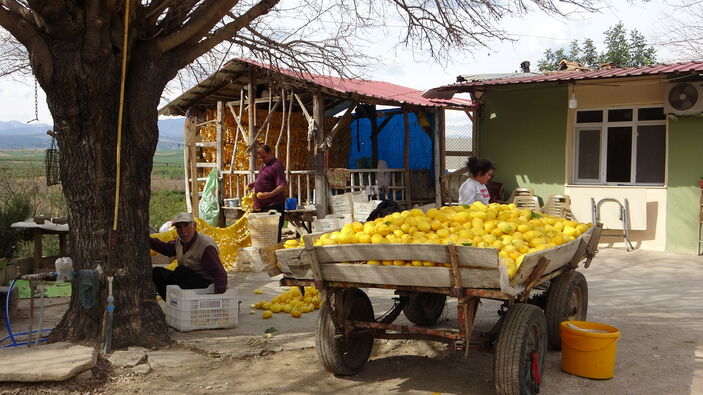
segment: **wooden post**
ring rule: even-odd
[[[372,168],[378,168],[378,136],[380,133],[380,129],[377,123],[378,118],[377,117],[376,107],[372,105],[371,109],[370,114],[368,114],[370,122],[371,128],[371,133],[372,155]]]
[[[224,179],[223,172],[224,171],[223,164],[223,144],[224,146],[223,129],[224,103],[223,101],[217,101],[216,143],[216,164],[218,172],[218,206],[224,197],[224,190],[223,183]],[[222,207],[220,206],[218,218],[218,226],[225,227],[226,221]]]
[[[199,201],[198,192],[198,172],[196,162],[197,164],[197,149],[195,144],[196,136],[195,138],[196,131],[195,120],[191,117],[187,117],[185,124],[185,150],[184,154],[186,157],[186,172],[191,176],[186,178],[186,184],[191,183],[187,194],[188,200],[188,210],[195,216],[199,216],[199,210],[198,205]]]
[[[254,182],[255,180],[255,172],[257,168],[257,145],[253,140],[256,133],[255,126],[256,128],[256,107],[255,98],[256,92],[255,83],[255,73],[253,69],[249,72],[248,93],[248,126],[249,130],[248,131],[250,143],[250,157],[249,166],[250,176],[249,183]]]
[[[222,156],[223,148],[223,124],[224,106],[224,102],[218,100],[217,104],[216,125],[216,162],[218,171],[220,175],[223,170],[223,160]]]
[[[66,239],[67,233],[61,233],[61,232],[58,234],[59,238],[59,257],[63,257],[67,256],[67,246]]]
[[[326,172],[324,156],[325,151],[317,150],[314,157],[315,183],[315,187],[317,203],[317,218],[323,218],[328,212],[327,196],[328,192],[327,187]],[[324,99],[321,93],[313,94],[313,117],[314,127],[315,147],[318,147],[321,142],[324,141]]]
[[[441,174],[440,141],[440,119],[439,110],[435,109],[434,114],[434,128],[433,132],[434,150],[434,165],[435,187],[435,202],[437,206],[441,206],[442,202],[441,186],[440,179]]]
[[[43,255],[42,238],[42,233],[40,229],[36,228],[35,227],[33,237],[34,235],[34,257],[33,264],[32,273],[37,273],[40,267],[41,267],[41,263]]]
[[[292,96],[289,105],[286,126],[286,130],[287,135],[286,140],[286,168],[287,176],[286,178],[289,183],[289,197],[291,196],[292,190],[292,177],[291,179],[292,162],[290,158],[291,140],[291,135],[290,120],[292,111],[293,103]],[[311,204],[310,198],[308,196],[308,204]],[[299,195],[297,199],[302,199]],[[302,205],[302,200],[298,202]],[[294,94],[291,92],[291,96]]]
[[[410,137],[409,124],[408,114],[407,110],[403,110],[404,120],[404,180],[403,180],[405,191],[405,195],[407,202],[407,207],[408,209],[412,208],[412,191],[410,178],[409,159],[409,141]]]
[[[189,179],[192,177],[192,173],[190,173],[189,150],[190,145],[191,137],[190,131],[192,127],[192,122],[188,111],[186,114],[186,119],[184,125],[184,144],[183,148],[184,160],[185,193],[186,197],[186,204],[188,212],[192,212],[191,180]]]

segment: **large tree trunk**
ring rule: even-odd
[[[169,340],[164,316],[155,299],[155,291],[152,284],[148,240],[150,178],[154,153],[158,137],[157,108],[164,86],[173,73],[160,75],[155,59],[150,59],[148,49],[134,49],[129,56],[120,159],[119,212],[116,232],[112,232],[116,186],[116,156],[120,79],[120,52],[114,51],[100,57],[83,52],[84,43],[76,42],[74,48],[54,48],[54,73],[51,87],[46,87],[48,104],[53,116],[61,157],[60,165],[63,190],[69,206],[70,246],[75,269],[94,269],[101,262],[104,273],[100,278],[100,291],[93,307],[85,309],[79,299],[79,279],[73,283],[73,292],[68,311],[50,335],[50,340],[100,342],[107,295],[107,276],[114,276],[113,291],[115,308],[112,341],[113,349],[130,345],[155,346],[166,344]],[[75,65],[81,65],[81,78],[76,77]]]

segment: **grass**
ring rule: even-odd
[[[67,206],[60,186],[46,187],[44,160],[45,150],[34,150],[0,150],[0,204],[16,195],[20,195],[29,202],[31,209],[31,216],[44,215],[52,217],[68,217]],[[150,227],[157,229],[165,222],[171,219],[175,213],[186,210],[184,186],[183,150],[162,150],[154,154],[151,185],[152,193],[150,204]],[[58,238],[48,236],[44,241],[44,255],[54,255],[58,253]],[[14,256],[33,256],[33,241],[20,242]]]

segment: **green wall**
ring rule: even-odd
[[[696,253],[696,245],[699,197],[699,180],[703,175],[703,118],[697,117],[680,117],[679,120],[669,120],[669,146],[668,169],[667,208],[667,229],[666,250],[675,252]]]
[[[565,179],[565,147],[566,141],[567,87],[554,84],[541,84],[532,86],[490,87],[482,98],[485,104],[480,115],[479,132],[479,156],[490,160],[495,163],[497,170],[493,180],[504,184],[504,198],[507,199],[514,187],[530,187],[544,201],[550,194],[563,194]]]

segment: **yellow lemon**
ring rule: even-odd
[[[262,318],[264,319],[268,319],[272,317],[273,316],[273,312],[271,310],[267,310],[262,313]]]

